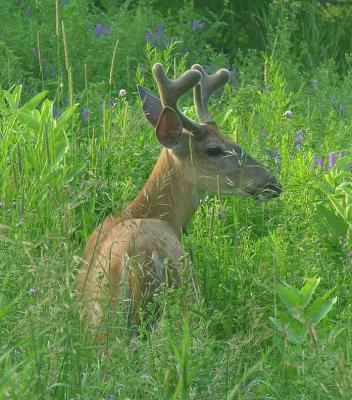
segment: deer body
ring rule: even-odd
[[[109,217],[92,234],[86,247],[85,260],[79,272],[77,285],[82,301],[83,312],[92,324],[99,324],[104,314],[103,298],[107,296],[111,301],[109,307],[113,310],[116,299],[126,296],[130,306],[130,314],[132,323],[139,324],[136,316],[137,310],[148,302],[164,281],[175,286],[180,286],[180,268],[188,266],[184,259],[185,255],[181,241],[181,233],[198,207],[200,199],[206,191],[216,192],[220,189],[223,193],[247,195],[263,201],[279,195],[281,191],[280,185],[272,175],[256,161],[244,152],[238,145],[221,133],[209,115],[207,104],[210,94],[229,79],[228,71],[222,69],[210,77],[198,64],[177,80],[168,80],[161,64],[156,64],[152,70],[159,88],[161,101],[148,89],[140,89],[143,107],[149,121],[155,126],[157,137],[163,148],[150,177],[143,188],[121,216]],[[178,98],[193,86],[195,104],[200,123],[190,120],[181,113],[177,106]],[[164,260],[168,266],[166,271]]]
[[[82,293],[84,313],[93,324],[98,324],[101,320],[103,313],[100,300],[105,291],[101,289],[110,285],[111,295],[117,298],[121,295],[121,286],[128,285],[131,304],[131,314],[135,315],[138,308],[142,306],[166,278],[164,268],[164,260],[168,260],[168,281],[176,286],[180,283],[179,269],[185,262],[185,254],[180,240],[182,228],[185,227],[198,206],[199,194],[189,185],[184,184],[184,175],[185,171],[169,150],[163,149],[149,179],[142,190],[121,217],[108,217],[101,226],[97,227],[91,236],[87,244],[85,261],[80,271],[78,281],[78,287]]]

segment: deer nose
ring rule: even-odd
[[[280,183],[274,177],[270,177],[272,178],[264,184],[256,187],[247,187],[247,193],[248,193],[256,199],[263,201],[264,201],[268,200],[272,198],[279,197],[282,191],[282,188]]]
[[[278,197],[279,197],[282,192],[282,187],[280,183],[274,178],[272,181],[263,187],[261,188],[260,193],[261,195],[266,194],[273,198]]]

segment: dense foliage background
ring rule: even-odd
[[[351,177],[352,93],[352,5],[350,1],[251,1],[239,0],[167,1],[59,0],[0,0],[0,399],[350,399],[352,391],[351,347],[352,189]],[[226,66],[231,72],[231,82],[211,102],[211,111],[224,133],[235,139],[279,178],[285,190],[279,199],[266,203],[214,194],[206,196],[183,239],[186,251],[190,254],[202,289],[199,299],[188,286],[177,291],[165,288],[156,300],[164,311],[154,328],[142,324],[139,336],[132,339],[127,326],[108,326],[109,338],[103,353],[96,340],[99,330],[88,329],[78,315],[74,284],[86,240],[95,226],[111,213],[119,213],[131,201],[146,181],[160,150],[153,131],[144,118],[136,91],[137,82],[156,90],[150,71],[154,62],[162,62],[175,77],[195,63],[203,64],[209,73]],[[181,104],[187,115],[195,116],[190,96],[185,96]],[[179,299],[193,298],[189,305]]]

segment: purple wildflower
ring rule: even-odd
[[[154,30],[156,38],[159,39],[160,39],[163,34],[165,31],[164,27],[160,25],[158,25],[157,27],[156,25],[155,32]]]
[[[108,27],[104,27],[102,24],[98,23],[95,28],[96,36],[98,38],[102,36],[108,36],[110,32],[110,28]]]
[[[114,395],[110,394],[107,399],[108,400],[114,400],[115,399]]]
[[[83,120],[86,120],[84,121],[88,120],[89,116],[89,112],[87,108],[85,106],[82,110],[81,115]]]
[[[337,160],[337,156],[336,152],[330,152],[328,155],[328,166],[329,168],[333,168],[335,165]]]
[[[27,295],[31,297],[35,296],[36,293],[36,289],[35,288],[31,288],[27,291]]]
[[[124,89],[120,89],[119,92],[119,97],[122,97],[126,95],[127,93],[128,92]]]
[[[52,110],[52,115],[54,118],[58,115],[57,108],[54,104]]]
[[[103,33],[103,28],[102,24],[98,23],[95,28],[96,36],[98,39]]]
[[[197,20],[193,20],[192,23],[192,30],[195,31],[199,29],[199,22]]]
[[[316,79],[312,79],[310,82],[313,89],[316,90],[318,86],[318,80]]]
[[[164,44],[168,45],[170,43],[171,39],[167,37],[163,40],[162,36],[165,32],[165,28],[163,26],[159,25],[157,26],[156,26],[154,30],[154,35],[149,32],[146,33],[145,38],[146,41],[151,43],[153,47],[159,47]]]
[[[340,107],[340,114],[341,116],[345,114],[346,108],[344,103],[341,103],[339,109]]]
[[[293,112],[290,110],[286,110],[283,114],[284,117],[288,118],[292,118],[293,116]]]
[[[296,142],[295,147],[297,151],[300,151],[301,147],[303,143],[303,139],[304,131],[301,130],[300,133],[297,134],[294,138],[295,144]]]
[[[201,30],[205,29],[205,23],[204,21],[200,22],[197,20],[193,20],[191,26],[192,30],[194,31]]]
[[[316,166],[320,169],[323,169],[323,158],[315,155],[313,157],[313,161]]]
[[[303,140],[303,133],[299,133],[301,134],[296,135],[294,139],[296,143],[301,143]]]
[[[340,158],[345,157],[345,153],[343,152],[339,152],[337,156],[339,157],[337,158]]]

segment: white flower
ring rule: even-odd
[[[293,112],[290,110],[288,110],[284,112],[283,115],[284,117],[288,118],[292,118],[293,116]]]

